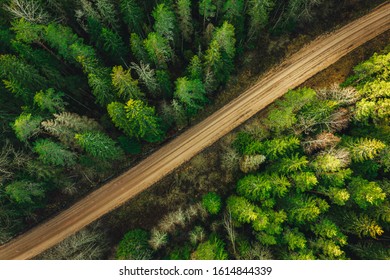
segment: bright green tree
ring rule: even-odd
[[[227,202],[227,207],[231,213],[233,218],[240,223],[249,223],[255,221],[259,215],[255,212],[256,206],[254,205],[245,198],[243,197],[233,195],[228,198],[226,204]]]
[[[53,113],[60,112],[65,110],[65,106],[66,104],[63,99],[64,93],[62,92],[57,92],[52,88],[49,89],[45,91],[42,90],[36,93],[34,97],[34,101],[42,111],[46,110],[51,113]]]
[[[12,127],[16,135],[16,136],[20,141],[25,142],[30,138],[36,135],[40,132],[40,124],[42,120],[42,118],[38,116],[32,116],[32,114],[28,113],[23,113],[13,122]]]
[[[189,78],[193,80],[199,79],[197,80],[203,80],[203,67],[201,59],[200,60],[199,56],[196,55],[192,57],[190,63],[187,68],[187,73]]]
[[[126,116],[129,123],[130,131],[130,137],[142,138],[150,142],[159,141],[162,136],[162,131],[160,130],[159,119],[155,113],[155,108],[147,106],[143,101],[130,99],[125,106]]]
[[[381,141],[376,139],[363,138],[360,138],[356,139],[352,139],[348,141],[347,146],[351,154],[352,159],[357,162],[361,162],[365,160],[372,159],[374,159],[380,152],[382,150],[386,147],[386,144]]]
[[[116,144],[111,138],[101,132],[86,132],[82,134],[76,134],[75,137],[76,141],[80,146],[88,154],[92,156],[101,160],[115,160],[120,159],[123,154],[123,152]]]
[[[219,213],[221,209],[222,203],[221,197],[214,192],[210,192],[208,193],[202,197],[202,204],[205,208],[210,214],[217,214]]]
[[[131,74],[130,69],[126,70],[124,70],[122,66],[114,66],[112,70],[112,74],[111,75],[112,79],[112,83],[117,91],[120,97],[126,100],[131,99],[141,99],[145,96],[144,95],[141,91],[138,86],[138,81],[132,78]]]
[[[116,259],[121,260],[148,260],[152,258],[152,251],[148,245],[148,241],[149,237],[147,232],[143,230],[139,229],[135,229],[127,232],[119,244],[116,253]]]
[[[216,236],[211,236],[210,239],[204,242],[199,244],[196,250],[192,253],[191,258],[191,259],[196,260],[226,260],[228,259],[228,255],[225,248],[225,243],[220,239]]]
[[[386,199],[386,195],[381,188],[378,183],[374,182],[370,182],[360,177],[353,177],[349,185],[349,190],[350,188],[352,198],[360,207],[364,209],[370,206],[376,205],[380,205]]]

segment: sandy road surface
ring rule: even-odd
[[[324,69],[352,50],[380,34],[390,29],[390,3],[388,2],[369,14],[326,36],[317,39],[295,54],[282,64],[271,71],[266,75],[253,87],[200,123],[167,144],[134,167],[122,175],[114,179],[53,218],[0,247],[0,259],[29,259],[44,251],[125,202],[158,181],[173,170],[246,120],[281,96],[287,91],[299,85],[318,72]]]

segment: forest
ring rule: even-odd
[[[262,115],[240,128],[238,132],[228,135],[222,145],[217,163],[217,171],[227,176],[234,174],[234,178],[228,179],[228,186],[217,187],[201,196],[199,200],[167,213],[150,230],[132,229],[125,234],[116,248],[115,257],[119,259],[223,260],[272,259],[301,260],[324,259],[328,260],[363,259],[390,259],[389,236],[390,224],[390,125],[390,79],[390,45],[380,54],[376,54],[354,68],[354,74],[341,84],[321,89],[301,88],[289,91],[283,98],[277,101]],[[197,157],[192,164],[202,175],[201,167],[208,158],[207,153],[203,158]],[[196,186],[190,174],[182,174],[187,180]],[[208,169],[206,173],[209,178],[216,175]]]
[[[262,49],[261,60],[270,60],[271,42],[287,36],[294,36],[312,29],[327,30],[342,20],[334,20],[334,14],[347,12],[355,5],[357,10],[372,7],[384,1],[367,1],[281,0],[147,0],[0,0],[0,245],[69,205],[142,157],[188,127],[214,102],[229,80],[248,59],[247,53]],[[167,216],[171,226],[159,224],[150,233],[140,229],[128,232],[116,253],[117,258],[255,258],[253,246],[261,247],[266,257],[283,258],[309,258],[321,255],[324,259],[357,256],[363,258],[380,258],[389,254],[382,244],[389,221],[388,196],[390,184],[386,177],[390,168],[388,154],[388,72],[389,58],[385,54],[355,68],[355,74],[342,85],[344,89],[333,89],[320,92],[304,89],[288,93],[285,98],[298,101],[278,101],[265,120],[250,133],[239,133],[224,157],[226,172],[249,174],[238,180],[235,193],[229,195],[210,192],[191,208]],[[188,220],[196,220],[191,231],[191,241],[180,240],[181,247],[174,248],[168,242]],[[322,220],[325,234],[319,229],[306,228],[305,223]],[[339,228],[344,222],[335,218],[357,221],[349,229]],[[216,224],[216,230],[203,228],[209,218]],[[230,228],[230,236],[219,235],[222,227]],[[379,255],[361,255],[367,248]],[[105,250],[90,246],[97,253]],[[173,222],[174,214],[182,220]],[[348,255],[341,249],[349,247]],[[254,238],[260,239],[261,243],[254,243]],[[237,209],[250,210],[241,213]],[[272,150],[276,146],[282,150]]]

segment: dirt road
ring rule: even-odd
[[[331,65],[344,55],[390,28],[390,3],[388,2],[369,14],[327,36],[319,38],[314,41],[267,74],[253,87],[200,123],[187,131],[169,143],[124,174],[111,181],[50,220],[36,227],[8,243],[0,247],[0,259],[29,259],[56,244],[146,189],[211,144],[281,96],[290,89],[295,88],[313,75]]]

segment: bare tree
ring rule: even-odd
[[[235,231],[231,213],[229,210],[226,213],[225,211],[223,223],[225,229],[227,233],[227,236],[232,245],[233,253],[236,254],[236,231]]]
[[[303,142],[302,143],[303,147],[306,152],[310,154],[311,153],[318,150],[322,150],[329,147],[335,147],[341,140],[340,138],[329,132],[323,132],[319,134],[314,138],[310,138]]]
[[[10,13],[14,17],[19,19],[22,18],[29,22],[34,23],[47,23],[49,20],[49,16],[47,12],[43,9],[38,1],[32,0],[13,0],[8,4],[4,5],[4,9]]]
[[[335,84],[329,88],[322,89],[318,90],[317,95],[320,100],[331,100],[336,101],[339,105],[343,106],[352,105],[356,103],[359,99],[359,95],[357,91],[353,88],[352,87],[344,88],[340,88],[339,85]]]

